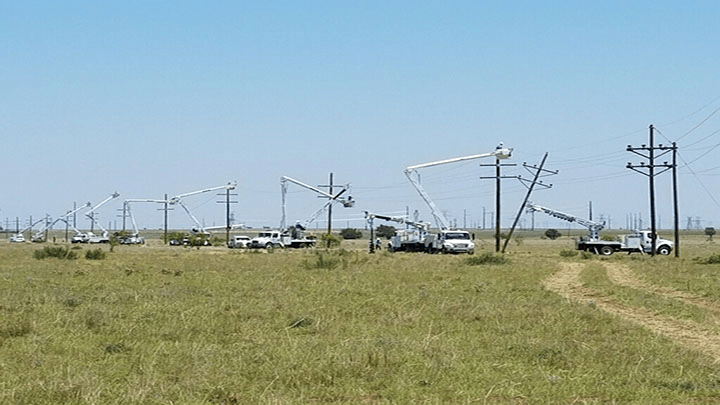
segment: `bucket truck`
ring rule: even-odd
[[[100,235],[93,234],[92,230],[86,233],[78,232],[72,237],[71,242],[74,243],[109,243],[110,240],[108,231],[95,219],[95,212],[101,207],[111,200],[120,196],[118,192],[114,192],[107,198],[90,209],[85,215],[87,217],[91,220],[91,226],[97,224],[102,231]]]
[[[437,161],[410,166],[405,169],[404,173],[410,182],[430,209],[433,216],[440,230],[435,234],[428,234],[424,242],[427,252],[460,253],[466,252],[472,254],[474,250],[474,245],[468,232],[463,230],[455,230],[451,228],[450,223],[445,217],[422,186],[419,180],[419,174],[418,169],[471,160],[483,158],[495,157],[497,159],[507,159],[511,157],[513,148],[505,148],[501,142],[493,152],[479,154]]]
[[[280,227],[282,229],[286,229],[286,198],[288,183],[292,183],[315,192],[321,197],[328,198],[330,203],[339,202],[346,208],[354,207],[355,202],[350,195],[346,198],[342,197],[343,194],[350,189],[350,184],[346,184],[341,191],[334,196],[331,194],[287,176],[282,176],[281,181],[282,207],[282,215]],[[322,208],[308,221],[306,221],[308,225],[325,209],[332,204],[327,204]]]
[[[52,229],[54,225],[58,222],[65,222],[67,225],[67,219],[72,215],[86,208],[91,208],[91,203],[89,202],[85,204],[60,216],[55,220],[51,223],[42,228],[38,231],[32,236],[32,242],[45,242],[46,237],[45,232]],[[81,233],[79,230],[75,229],[76,233]]]
[[[598,234],[604,227],[604,223],[600,223],[561,212],[529,202],[526,205],[526,209],[531,212],[542,212],[551,216],[557,218],[570,222],[575,222],[588,228],[588,235],[576,241],[576,249],[606,256],[612,255],[615,252],[625,252],[630,253],[634,252],[647,253],[652,253],[652,238],[655,238],[656,248],[655,253],[662,255],[669,255],[673,248],[673,242],[665,239],[658,238],[649,230],[637,231],[632,234],[622,235],[619,240],[602,241]]]
[[[132,213],[131,207],[131,203],[139,202],[158,203],[165,203],[169,202],[165,200],[151,199],[126,199],[123,203],[124,211],[130,218],[133,229],[132,233],[128,235],[123,233],[122,235],[118,236],[118,243],[123,244],[145,244],[145,239],[141,236],[139,236],[139,231],[134,217]]]
[[[26,237],[25,239],[24,233],[28,231],[28,230],[32,230],[33,227],[43,221],[45,221],[45,218],[42,218],[23,229],[18,231],[9,238],[9,242],[15,243],[19,243],[26,242]]]
[[[304,233],[311,223],[315,221],[320,214],[327,209],[334,203],[341,203],[345,208],[353,207],[355,202],[350,195],[346,198],[342,196],[351,188],[349,184],[345,185],[337,194],[333,195],[317,188],[284,175],[281,179],[282,209],[282,214],[280,230],[276,230],[262,231],[255,237],[250,240],[249,247],[256,248],[271,248],[275,247],[288,248],[305,248],[315,246],[315,239],[306,238]],[[321,197],[329,199],[325,204],[302,223],[298,221],[294,226],[286,226],[286,195],[289,182],[315,192]]]
[[[372,230],[374,219],[389,221],[408,225],[414,229],[398,229],[388,242],[388,251],[392,252],[399,251],[403,251],[424,252],[428,250],[427,242],[430,223],[411,221],[404,217],[388,216],[365,211],[365,217],[368,221]]]
[[[234,190],[237,185],[237,181],[229,182],[225,185],[186,193],[175,196],[168,200],[169,204],[173,205],[177,204],[181,206],[196,226],[190,229],[193,234],[198,234],[201,236],[195,243],[201,245],[208,246],[212,243],[206,237],[210,235],[210,230],[221,229],[225,229],[225,226],[203,227],[187,206],[183,203],[183,198],[208,192],[220,190]],[[182,240],[171,240],[170,245],[186,245],[191,244],[191,238],[186,237]]]

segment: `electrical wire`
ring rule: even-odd
[[[708,195],[718,208],[720,208],[720,203],[700,179],[698,176],[692,169],[679,152],[677,154],[678,156],[683,162],[685,166],[695,178],[703,189]]]
[[[710,119],[713,115],[719,111],[720,111],[720,107],[716,109],[709,115],[694,127],[683,135],[676,139],[676,142],[690,134]]]

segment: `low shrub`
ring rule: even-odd
[[[41,250],[35,250],[33,254],[34,258],[40,260],[53,257],[61,259],[74,260],[78,258],[77,252],[73,251],[66,247],[58,246],[46,246]]]
[[[510,263],[508,258],[501,255],[497,255],[490,253],[484,253],[477,256],[472,256],[465,259],[465,264],[472,266],[483,265],[498,265]]]
[[[560,254],[561,257],[573,257],[577,255],[579,251],[573,250],[563,249],[565,250],[561,250],[559,254]]]
[[[307,269],[321,269],[332,270],[338,267],[342,262],[342,256],[328,252],[317,251],[314,256],[315,256],[314,260],[304,260],[301,265]]]
[[[89,260],[102,260],[106,258],[106,252],[100,248],[96,248],[98,249],[93,249],[86,251],[85,258]]]
[[[698,257],[694,258],[694,261],[700,264],[720,264],[720,254],[714,254],[710,256],[705,258],[700,258]]]
[[[342,239],[338,236],[331,234],[326,234],[328,233],[321,235],[320,242],[320,246],[327,248],[333,248],[338,247],[342,244]]]
[[[341,231],[340,232],[340,237],[347,240],[356,239],[361,239],[363,236],[362,231],[352,228],[346,228]]]

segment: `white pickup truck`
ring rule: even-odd
[[[292,238],[289,232],[283,232],[275,230],[268,231],[259,232],[257,236],[251,239],[249,247],[252,248],[264,248],[271,249],[276,247],[283,248],[298,248],[311,247],[315,245],[315,240],[306,238]]]
[[[441,252],[444,253],[464,253],[473,254],[475,245],[468,231],[460,230],[442,230],[435,234],[429,234],[426,239],[425,244],[427,251],[431,253]]]
[[[230,240],[228,243],[228,247],[231,248],[246,248],[250,247],[251,238],[247,236],[243,235],[234,235]]]

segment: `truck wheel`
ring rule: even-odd
[[[604,256],[608,256],[613,254],[614,251],[612,247],[608,246],[602,246],[600,249],[600,254]]]
[[[266,242],[265,248],[269,250],[273,248],[273,244],[269,242],[267,244]]]
[[[670,247],[666,245],[664,245],[657,248],[657,253],[660,255],[669,255],[671,251]]]

